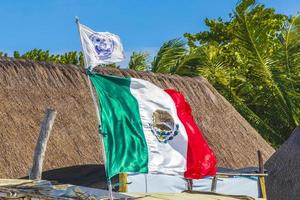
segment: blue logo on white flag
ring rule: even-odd
[[[114,50],[115,46],[115,41],[112,39],[108,37],[105,37],[105,36],[98,33],[94,33],[90,35],[89,38],[91,41],[94,47],[97,54],[101,60],[105,60],[110,59]]]
[[[120,62],[124,59],[123,47],[121,42],[119,36],[116,35],[109,32],[96,32],[85,26],[79,23],[80,38],[81,38],[83,53],[84,53],[86,69],[89,65],[91,67],[90,71],[96,66],[103,64],[108,64]]]

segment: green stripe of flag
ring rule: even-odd
[[[130,91],[130,79],[111,76],[107,76],[94,74],[89,76],[96,91],[99,100],[101,121],[101,131],[103,136],[106,154],[106,168],[108,177],[110,178],[121,172],[133,172],[148,173],[148,152],[147,145],[143,131],[142,125],[139,112],[138,103],[134,96],[133,97]]]

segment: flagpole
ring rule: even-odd
[[[97,103],[96,98],[94,94],[91,82],[89,75],[85,72],[88,78],[88,83],[90,91],[96,111],[99,127],[99,129],[101,125],[101,121],[99,112],[99,108]],[[79,17],[76,16],[75,19],[77,26],[80,38],[81,49],[83,54],[84,62],[85,69],[88,69],[89,66],[87,66],[87,61],[83,48],[83,44],[80,32]],[[104,144],[103,138],[102,134],[98,134],[100,135],[101,144],[102,148],[102,157],[104,164],[105,172],[107,170],[106,163],[106,156]],[[111,181],[107,176],[107,181],[109,194],[109,199],[111,200],[115,199],[113,198],[112,185]],[[107,173],[105,174],[107,175]]]

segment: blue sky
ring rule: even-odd
[[[121,37],[125,50],[128,59],[132,51],[148,51],[153,55],[158,49],[162,43],[170,39],[180,37],[186,32],[196,33],[205,29],[203,21],[206,17],[211,18],[228,18],[228,14],[233,10],[238,0],[46,0],[0,0],[0,17],[1,21],[0,38],[0,51],[11,53],[15,50],[23,52],[36,48],[47,49],[52,53],[61,53],[73,50],[79,50],[80,46],[78,34],[74,20],[74,16],[79,16],[82,23],[97,31],[108,31],[117,34]],[[259,3],[263,3],[268,7],[274,7],[277,12],[289,15],[293,15],[300,11],[300,0],[258,0]],[[120,65],[126,66],[126,61]]]

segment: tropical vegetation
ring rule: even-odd
[[[295,127],[300,125],[300,15],[289,17],[285,15],[276,13],[274,9],[266,7],[260,4],[256,4],[255,0],[242,0],[237,5],[229,20],[220,19],[206,19],[205,23],[209,30],[194,34],[188,33],[184,34],[185,39],[173,39],[163,44],[151,62],[148,52],[133,52],[128,65],[130,69],[141,71],[149,71],[168,74],[175,74],[183,76],[203,76],[225,97],[226,97],[248,122],[268,141],[275,147],[279,146],[289,135]],[[82,53],[70,52],[60,55],[52,55],[47,51],[35,49],[22,55],[18,52],[14,52],[14,57],[43,61],[51,61],[66,64],[73,64],[83,66]],[[0,52],[0,57],[8,55]]]
[[[255,3],[255,0],[243,0],[237,6],[235,10],[230,16],[230,20],[226,21],[222,19],[206,19],[205,23],[210,30],[194,34],[186,33],[187,45],[181,39],[170,40],[161,47],[151,64],[151,71],[155,72],[175,74],[187,76],[205,76],[235,107],[261,134],[264,138],[276,147],[282,143],[287,138],[294,128],[300,124],[300,15],[290,17],[275,13],[274,9]]]

